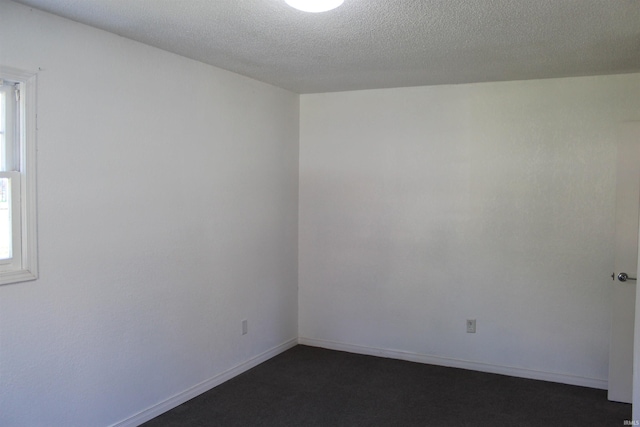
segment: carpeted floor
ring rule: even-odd
[[[631,405],[609,402],[605,391],[596,389],[477,372],[354,354],[304,346],[297,346],[144,424],[145,427],[232,426],[299,426],[303,427],[374,426],[476,426],[498,427],[505,426],[566,427],[570,426],[621,427],[631,418]]]

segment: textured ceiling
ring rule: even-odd
[[[19,0],[18,2],[109,31],[169,51],[300,93],[323,92],[362,89],[621,73],[640,71],[640,0],[346,0],[340,8],[320,14],[309,14],[292,9],[282,0]]]

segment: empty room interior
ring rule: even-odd
[[[33,260],[38,278],[0,285],[0,426],[137,426],[299,345],[607,390],[618,362],[612,355],[615,317],[623,314],[630,328],[626,363],[640,362],[640,336],[634,340],[635,281],[615,279],[622,271],[635,278],[637,265],[616,272],[620,149],[620,129],[640,123],[640,2],[636,0],[598,1],[425,0],[401,2],[349,0],[329,12],[309,13],[293,9],[283,0],[95,0],[0,0],[0,69],[26,73],[36,82],[27,100],[33,113],[37,247]],[[629,366],[621,378],[633,407],[631,423],[640,418],[640,385]],[[637,258],[637,203],[634,233],[630,238]],[[611,296],[617,290],[624,293],[625,309]]]

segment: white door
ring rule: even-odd
[[[633,362],[636,285],[637,274],[638,252],[638,235],[640,192],[640,122],[624,123],[620,128],[617,146],[617,165],[614,270],[611,284],[612,294],[612,327],[610,340],[608,394],[609,400],[628,403],[632,403],[633,379]],[[631,279],[621,280],[624,273]]]

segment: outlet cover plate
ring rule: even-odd
[[[467,329],[467,333],[476,333],[476,319],[467,319],[466,324]]]

